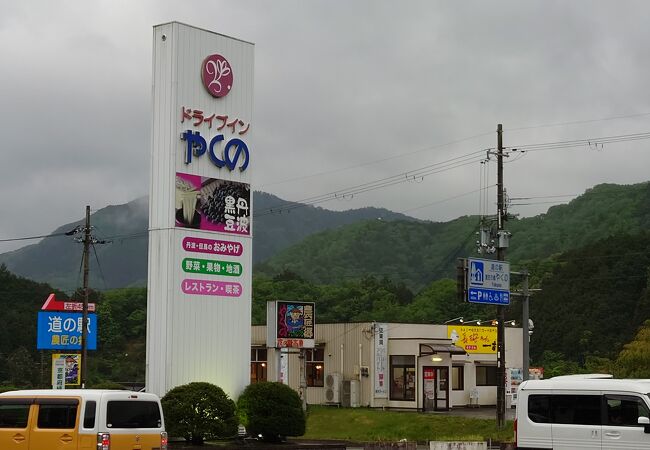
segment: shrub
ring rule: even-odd
[[[212,384],[204,382],[194,382],[173,388],[161,400],[165,417],[165,425],[170,436],[182,437],[194,444],[202,444],[204,440],[209,440],[236,436],[238,424],[235,412],[235,404],[221,388]]]
[[[272,441],[281,440],[283,436],[300,436],[305,433],[306,419],[301,400],[298,394],[291,388],[281,383],[275,382],[260,382],[249,385],[244,391],[238,400],[238,412],[240,421],[251,435],[262,435],[263,440]]]

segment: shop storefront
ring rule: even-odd
[[[301,366],[304,365],[307,403],[442,411],[455,407],[496,405],[496,326],[437,325],[363,322],[358,323],[320,324],[315,326],[315,346],[302,351],[295,349],[267,348],[266,326],[252,326],[251,381],[282,381],[299,391]],[[522,368],[522,328],[506,327],[506,368]]]

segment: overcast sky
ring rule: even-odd
[[[289,200],[299,200],[394,176],[496,146],[496,124],[503,123],[506,147],[650,132],[650,26],[650,2],[642,1],[335,1],[282,0],[264,1],[104,1],[0,0],[0,126],[3,134],[0,143],[0,239],[46,234],[59,226],[82,218],[87,204],[96,210],[111,204],[121,204],[148,194],[150,139],[152,26],[175,20],[255,43],[254,141],[251,146],[254,187]],[[650,141],[644,139],[616,143],[511,154],[505,167],[505,184],[510,197],[536,197],[510,209],[527,217],[546,211],[552,202],[566,202],[598,183],[632,184],[649,180]],[[480,212],[480,186],[496,183],[496,165],[476,163],[318,205],[336,210],[370,206],[383,207],[424,219],[440,221]],[[0,242],[0,253],[26,244]],[[488,209],[494,213],[494,192],[491,188]]]

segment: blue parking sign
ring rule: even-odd
[[[39,311],[38,316],[37,341],[37,349],[44,350],[81,350],[82,328],[82,313],[73,313],[50,311]],[[87,350],[96,350],[97,344],[97,321],[96,314],[88,314],[87,345]]]

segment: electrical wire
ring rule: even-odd
[[[588,146],[596,148],[603,148],[605,144],[625,142],[650,139],[650,132],[643,132],[630,134],[607,136],[595,138],[579,139],[574,140],[558,141],[544,143],[530,144],[514,145],[505,147],[512,151],[523,151],[527,152],[551,150],[571,148]]]
[[[288,202],[254,213],[254,217],[260,217],[272,214],[287,212],[294,209],[317,204],[336,199],[347,199],[351,198],[355,195],[407,182],[415,181],[420,182],[427,176],[443,172],[479,162],[482,158],[478,158],[478,153],[482,153],[485,150],[481,150],[445,161],[396,175],[357,185],[320,195],[306,198],[296,201]]]
[[[650,112],[646,112],[644,113],[631,114],[629,115],[613,116],[605,118],[593,119],[555,123],[521,127],[515,128],[510,128],[504,130],[506,131],[516,131],[532,129],[566,126],[581,124],[591,123],[603,121],[615,120],[639,117],[646,116],[650,115]]]
[[[259,186],[261,188],[310,178],[345,171],[392,160],[399,158],[403,158],[427,151],[434,150],[448,146],[464,142],[481,137],[493,134],[493,132],[487,132],[472,136],[455,140],[409,152],[403,153],[389,157],[370,161],[367,162],[345,167],[316,173],[292,178],[274,182],[266,183]]]
[[[95,257],[102,281],[104,284],[104,288],[107,288],[107,283],[99,260],[97,251],[94,243],[91,243]]]
[[[497,186],[496,184],[481,188],[471,191],[460,194],[423,205],[403,210],[397,212],[402,214],[431,206],[442,203],[469,195],[480,192],[482,197],[482,191]]]
[[[47,238],[64,236],[67,234],[65,233],[53,233],[55,234],[44,235],[32,236],[24,237],[12,238],[0,239],[0,242],[11,242],[38,239]]]
[[[419,179],[422,180],[427,176],[482,161],[476,157],[485,150],[478,150],[461,156],[381,179],[301,200],[286,202],[254,214],[254,217],[261,217],[266,215],[279,213],[336,199],[344,199],[351,198],[355,195],[390,186]],[[512,151],[528,152],[571,148],[576,147],[593,146],[602,148],[604,144],[650,139],[650,132],[608,136],[597,138],[581,139],[532,144],[525,144],[506,147]],[[54,234],[0,239],[0,242],[10,242],[57,237],[66,235],[66,233],[56,233]],[[122,240],[147,236],[146,232],[127,235],[118,235],[113,238]],[[485,199],[483,206],[487,209],[488,192],[484,189]],[[486,168],[485,180],[489,175],[489,164],[485,164]],[[453,143],[474,138],[482,134],[452,142]],[[593,119],[596,121],[609,119]],[[621,119],[629,116],[620,116]],[[452,144],[448,143],[440,146]]]

